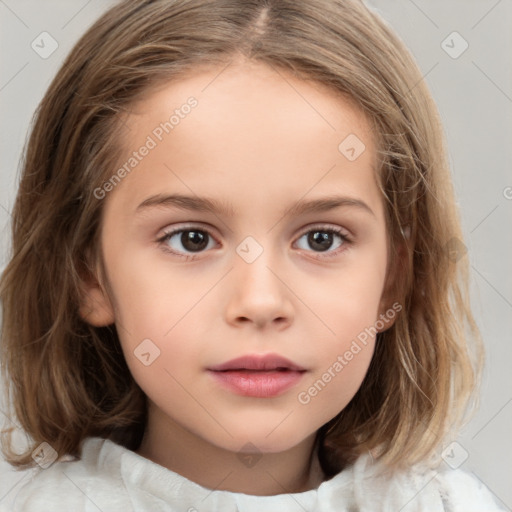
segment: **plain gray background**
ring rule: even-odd
[[[512,2],[508,0],[368,0],[368,5],[376,9],[394,28],[415,56],[440,110],[447,138],[457,198],[459,203],[471,267],[473,309],[486,345],[487,359],[479,412],[461,434],[450,453],[452,464],[458,464],[468,455],[460,467],[479,478],[507,510],[512,510],[511,460],[512,456],[512,380],[510,366],[512,359],[512,268],[512,65],[509,57],[512,46]],[[0,114],[2,135],[0,139],[1,166],[0,171],[0,269],[4,267],[9,246],[10,212],[15,196],[19,160],[32,115],[67,53],[89,25],[114,2],[108,0],[0,0]],[[27,474],[14,472],[4,461],[0,461],[0,504],[8,501]],[[58,47],[48,58],[43,58],[30,46],[43,32],[47,32],[58,42]],[[0,422],[9,420],[1,410]]]

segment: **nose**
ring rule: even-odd
[[[236,255],[235,267],[230,277],[230,285],[228,301],[226,308],[226,320],[233,325],[252,324],[256,327],[262,329],[273,325],[279,329],[285,329],[293,320],[293,312],[292,293],[283,272],[277,264],[275,258],[271,258],[270,251],[264,251],[255,261],[248,263]]]

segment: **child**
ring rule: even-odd
[[[16,419],[31,438],[26,450],[15,452],[10,430],[4,429],[3,454],[14,467],[35,470],[5,509],[16,511],[236,511],[500,511],[487,489],[463,471],[449,469],[438,454],[454,440],[479,377],[482,358],[480,337],[468,304],[466,259],[456,257],[462,239],[438,115],[421,73],[403,45],[382,20],[357,0],[154,0],[124,0],[107,11],[76,44],[41,102],[28,146],[13,216],[13,255],[1,279],[3,372]]]

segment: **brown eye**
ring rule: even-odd
[[[209,243],[213,241],[213,237],[205,230],[193,228],[186,229],[179,229],[164,234],[158,241],[165,250],[172,253],[180,256],[187,257],[187,253],[200,253],[210,248]]]
[[[208,238],[208,234],[201,231],[197,231],[187,230],[181,232],[180,242],[184,248],[188,251],[196,252],[203,250],[207,246]]]
[[[340,251],[335,250],[350,243],[349,237],[340,231],[340,230],[332,228],[317,228],[305,232],[299,239],[297,243],[300,249],[321,253],[327,253],[328,256],[339,254]],[[299,242],[303,241],[302,244]]]

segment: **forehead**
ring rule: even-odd
[[[376,162],[375,144],[370,123],[359,108],[344,95],[316,82],[298,79],[288,72],[259,63],[246,62],[225,67],[203,68],[186,77],[160,84],[133,106],[130,114],[124,121],[128,129],[122,132],[122,143],[125,149],[125,164],[133,152],[151,142],[151,149],[133,168],[117,189],[126,189],[126,199],[132,204],[150,194],[156,194],[169,187],[184,192],[211,196],[214,189],[239,198],[268,199],[268,193],[287,193],[296,199],[314,191],[353,193],[365,193],[368,202],[375,202],[378,196],[374,181]]]
[[[289,124],[288,129],[292,128],[294,119],[310,120],[311,128],[317,128],[321,121],[324,129],[335,131],[340,127],[339,122],[345,121],[360,132],[371,131],[369,121],[353,99],[349,95],[310,78],[304,79],[296,77],[288,70],[259,62],[243,60],[221,66],[201,64],[194,72],[188,72],[168,81],[162,81],[147,89],[138,101],[131,105],[130,114],[125,120],[130,129],[126,139],[135,144],[136,140],[129,138],[135,135],[131,126],[142,127],[141,121],[156,117],[166,119],[192,96],[201,103],[201,111],[207,114],[217,113],[225,107],[241,107],[239,112],[228,108],[223,111],[223,117],[228,121],[243,114],[251,114],[247,120],[252,122],[265,118],[269,111],[276,120],[283,115],[288,116]]]

